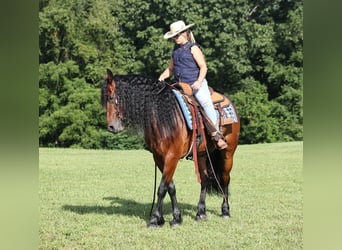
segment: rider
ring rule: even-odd
[[[195,24],[186,25],[183,21],[176,21],[170,25],[170,31],[164,34],[164,39],[174,38],[175,45],[169,65],[159,77],[160,82],[169,77],[173,74],[175,78],[178,82],[184,82],[189,84],[193,91],[195,97],[202,107],[210,120],[212,129],[211,136],[216,142],[216,147],[219,149],[223,149],[227,147],[222,135],[219,130],[216,113],[211,98],[207,81],[205,78],[207,71],[207,67],[204,56],[200,48],[200,45],[196,42],[193,34],[189,28]]]

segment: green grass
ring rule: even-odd
[[[172,218],[170,199],[166,197],[164,207],[166,224],[162,228],[154,229],[146,228],[152,200],[154,175],[154,164],[150,153],[142,150],[121,151],[41,148],[39,152],[40,169],[39,196],[39,249],[46,249],[303,249],[303,187],[302,164],[303,142],[297,142],[238,146],[234,161],[234,166],[231,175],[230,194],[231,218],[227,220],[220,217],[221,196],[207,196],[207,210],[208,222],[195,222],[195,217],[200,188],[197,184],[193,161],[181,160],[174,176],[178,199],[183,217],[183,224],[179,227],[171,228],[168,223]],[[158,172],[158,183],[161,176]]]

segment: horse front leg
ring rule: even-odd
[[[175,157],[171,154],[167,155],[167,157],[163,158],[156,154],[154,158],[156,164],[161,171],[162,175],[161,181],[158,190],[158,194],[157,205],[155,211],[152,216],[148,224],[148,227],[158,227],[163,225],[165,221],[163,217],[163,201],[167,192],[169,193],[173,210],[173,219],[170,223],[171,227],[172,226],[180,225],[182,223],[182,219],[181,214],[176,197],[176,190],[175,186],[173,182],[173,177],[179,158]]]
[[[197,207],[196,221],[202,221],[207,220],[206,211],[206,202],[205,204],[206,196],[207,180],[208,174],[206,168],[206,158],[204,157],[199,157],[198,160],[198,165],[200,174],[201,182],[201,188],[199,201]]]
[[[201,189],[199,201],[197,206],[197,210],[196,219],[198,221],[202,221],[207,220],[206,211],[206,206],[205,202],[206,196],[206,183],[205,185],[202,179],[201,184]]]
[[[158,188],[157,197],[158,195],[157,201],[157,205],[155,210],[151,217],[151,218],[148,224],[146,225],[149,227],[158,227],[163,226],[163,225],[165,221],[163,217],[163,201],[168,189],[168,185],[166,184],[165,179],[166,178],[162,177],[160,184]]]
[[[171,201],[173,212],[173,219],[170,223],[171,226],[177,226],[181,224],[182,223],[182,219],[180,210],[178,204],[176,196],[176,189],[174,184],[173,181],[171,181],[168,187],[168,191]]]

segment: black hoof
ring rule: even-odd
[[[182,223],[182,219],[177,219],[179,220],[172,219],[174,220],[170,221],[170,226],[172,227],[176,227],[181,225]]]
[[[206,221],[207,220],[207,216],[204,214],[197,214],[196,217],[196,221]]]
[[[228,213],[222,213],[221,217],[225,219],[229,219],[230,218],[230,214]]]
[[[159,219],[155,217],[153,217],[149,222],[147,225],[148,228],[153,228],[162,227],[164,225],[165,221],[163,217],[159,218]]]

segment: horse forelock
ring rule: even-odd
[[[166,83],[153,78],[140,75],[130,75],[120,76],[116,75],[114,79],[116,83],[116,93],[121,106],[125,124],[143,132],[147,131],[152,132],[152,127],[157,127],[159,133],[163,136],[172,135],[172,133],[177,127],[177,123],[176,121],[179,109],[176,108],[177,103],[170,86]]]

